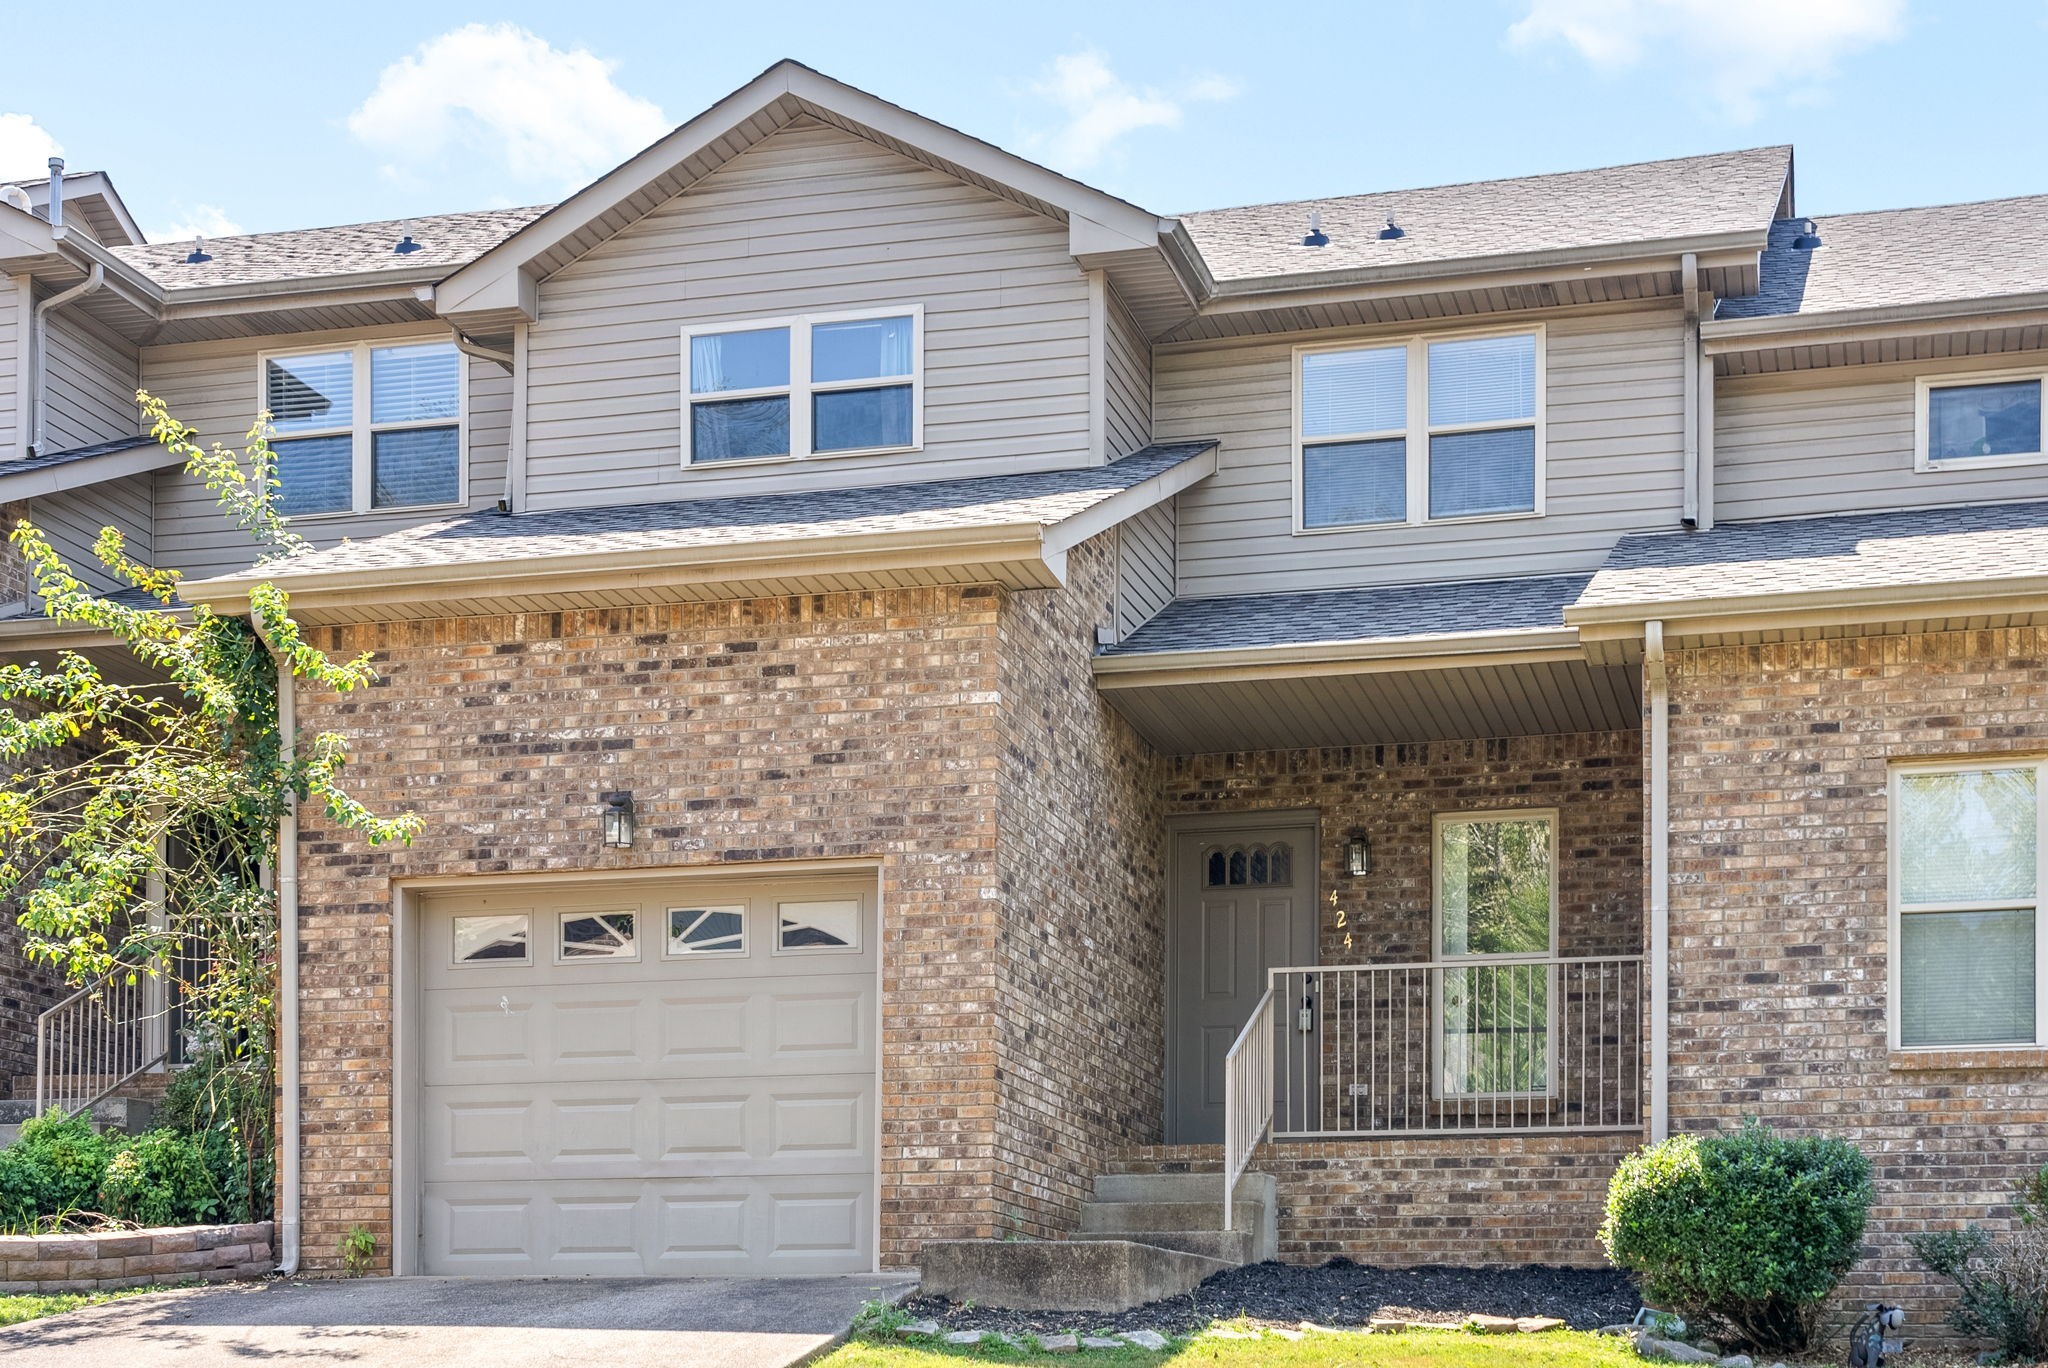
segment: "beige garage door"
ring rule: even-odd
[[[421,930],[420,1218],[423,1271],[442,1274],[762,1275],[860,1272],[874,1267],[878,951],[872,885],[788,880],[441,896],[427,900]]]

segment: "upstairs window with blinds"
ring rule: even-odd
[[[1540,332],[1430,340],[1426,338],[1343,348],[1304,348],[1297,352],[1299,527],[1304,530],[1535,515],[1542,511],[1542,349]]]
[[[373,344],[263,358],[263,403],[271,418],[278,484],[278,509],[288,516],[339,515],[455,505],[463,501],[462,421],[464,398],[461,356],[451,343]]]
[[[908,451],[921,446],[921,310],[915,306],[872,313],[808,316],[683,330],[686,389],[682,442],[685,465],[698,466]]]
[[[1893,1044],[1900,1049],[2042,1045],[2043,988],[2048,985],[2048,947],[2040,923],[2044,852],[2041,779],[2048,762],[2000,762],[1899,768],[1892,778],[1892,893],[1895,918],[1891,970]]]

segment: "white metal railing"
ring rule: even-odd
[[[1232,1064],[1248,1039],[1265,1041],[1272,1058],[1272,1137],[1277,1140],[1377,1135],[1438,1136],[1537,1131],[1625,1131],[1640,1128],[1645,1101],[1643,1043],[1645,976],[1642,955],[1595,958],[1540,957],[1274,969],[1264,1010],[1280,1020],[1240,1039]]]
[[[136,1076],[168,1060],[171,1048],[169,979],[123,968],[77,990],[38,1016],[36,1045],[36,1114],[52,1110],[74,1113],[84,1111]]]
[[[1269,986],[1231,1048],[1225,1062],[1225,1158],[1223,1178],[1223,1230],[1232,1229],[1234,1187],[1248,1167],[1252,1153],[1268,1136],[1275,1114],[1274,1061],[1274,990]]]

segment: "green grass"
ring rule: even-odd
[[[65,1312],[142,1292],[163,1290],[159,1288],[138,1288],[85,1294],[29,1294],[0,1296],[0,1326],[8,1326]]]
[[[1201,1337],[1176,1342],[1165,1352],[1153,1353],[1134,1348],[1055,1355],[1009,1349],[996,1341],[971,1348],[871,1339],[854,1340],[818,1362],[817,1368],[961,1368],[961,1364],[1063,1365],[1067,1368],[1298,1368],[1538,1368],[1640,1368],[1641,1362],[1626,1340],[1563,1330],[1533,1335],[1481,1336],[1451,1330],[1380,1335],[1311,1333],[1296,1341],[1269,1334],[1242,1340]]]

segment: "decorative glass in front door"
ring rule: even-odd
[[[1438,1091],[1443,1098],[1544,1094],[1550,1090],[1555,922],[1555,815],[1547,811],[1440,816],[1436,824],[1436,888],[1439,1010],[1437,1023]]]

